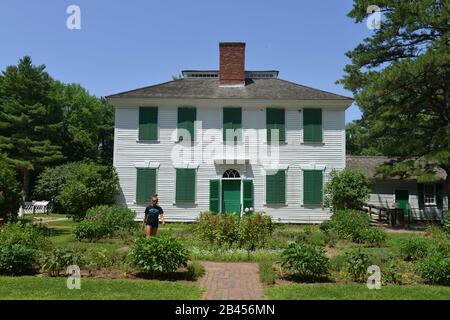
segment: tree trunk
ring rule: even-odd
[[[447,198],[447,210],[450,211],[450,169],[449,167],[446,171],[445,169],[446,173],[445,187]]]
[[[28,170],[24,170],[23,173],[23,201],[25,202],[29,200],[30,182],[30,173]]]

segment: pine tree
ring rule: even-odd
[[[24,199],[28,200],[30,193],[30,178],[32,173],[47,164],[62,160],[61,147],[53,143],[60,132],[62,121],[62,110],[52,95],[53,91],[54,81],[45,71],[45,65],[34,66],[30,57],[26,56],[20,60],[18,66],[9,66],[0,77],[0,153],[5,153],[9,162],[22,174]]]
[[[367,38],[353,50],[347,53],[352,62],[345,67],[345,74],[340,83],[355,94],[356,102],[363,112],[363,122],[368,130],[367,138],[375,143],[382,141],[374,148],[382,151],[384,155],[395,157],[396,161],[391,165],[382,169],[386,175],[399,175],[405,177],[417,177],[419,181],[424,182],[434,180],[437,167],[443,169],[447,175],[446,185],[447,193],[450,200],[450,48],[449,44],[450,28],[448,22],[450,18],[448,1],[429,0],[407,1],[383,0],[377,2],[382,14],[381,28],[374,31],[373,35]],[[373,2],[366,0],[355,0],[353,8],[349,14],[358,24],[368,17],[367,9]]]

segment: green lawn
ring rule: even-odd
[[[414,285],[402,286],[396,285],[382,286],[380,290],[369,290],[366,285],[362,284],[290,284],[286,285],[280,285],[266,289],[265,294],[269,299],[278,300],[412,300],[416,299],[421,300],[450,300],[450,287],[423,285]]]
[[[32,277],[0,277],[0,297],[4,300],[12,299],[35,300],[186,300],[201,299],[201,290],[194,284],[152,280],[118,280],[96,279],[81,279],[81,290],[68,290],[66,284],[66,278]]]

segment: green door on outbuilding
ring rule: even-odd
[[[397,204],[399,208],[403,209],[403,212],[406,217],[409,213],[409,194],[408,190],[396,190],[395,193],[395,199]]]
[[[233,213],[240,214],[241,210],[241,180],[222,180],[222,213]]]

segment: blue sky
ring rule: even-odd
[[[4,70],[7,65],[16,64],[20,57],[30,54],[35,64],[46,64],[48,72],[55,78],[64,82],[79,83],[93,94],[101,96],[167,81],[184,69],[217,69],[219,62],[218,43],[222,41],[246,41],[246,70],[275,69],[280,71],[280,78],[339,94],[352,95],[334,82],[342,76],[344,67],[349,61],[345,54],[373,32],[366,27],[365,23],[356,24],[346,16],[352,6],[352,0],[295,1],[269,0],[229,0],[225,1],[207,0],[167,0],[163,1],[139,0],[118,1],[96,0],[1,0],[0,5],[0,69]],[[66,29],[67,7],[74,4],[81,8],[81,30]],[[347,110],[347,121],[360,118],[361,113],[356,105]]]

